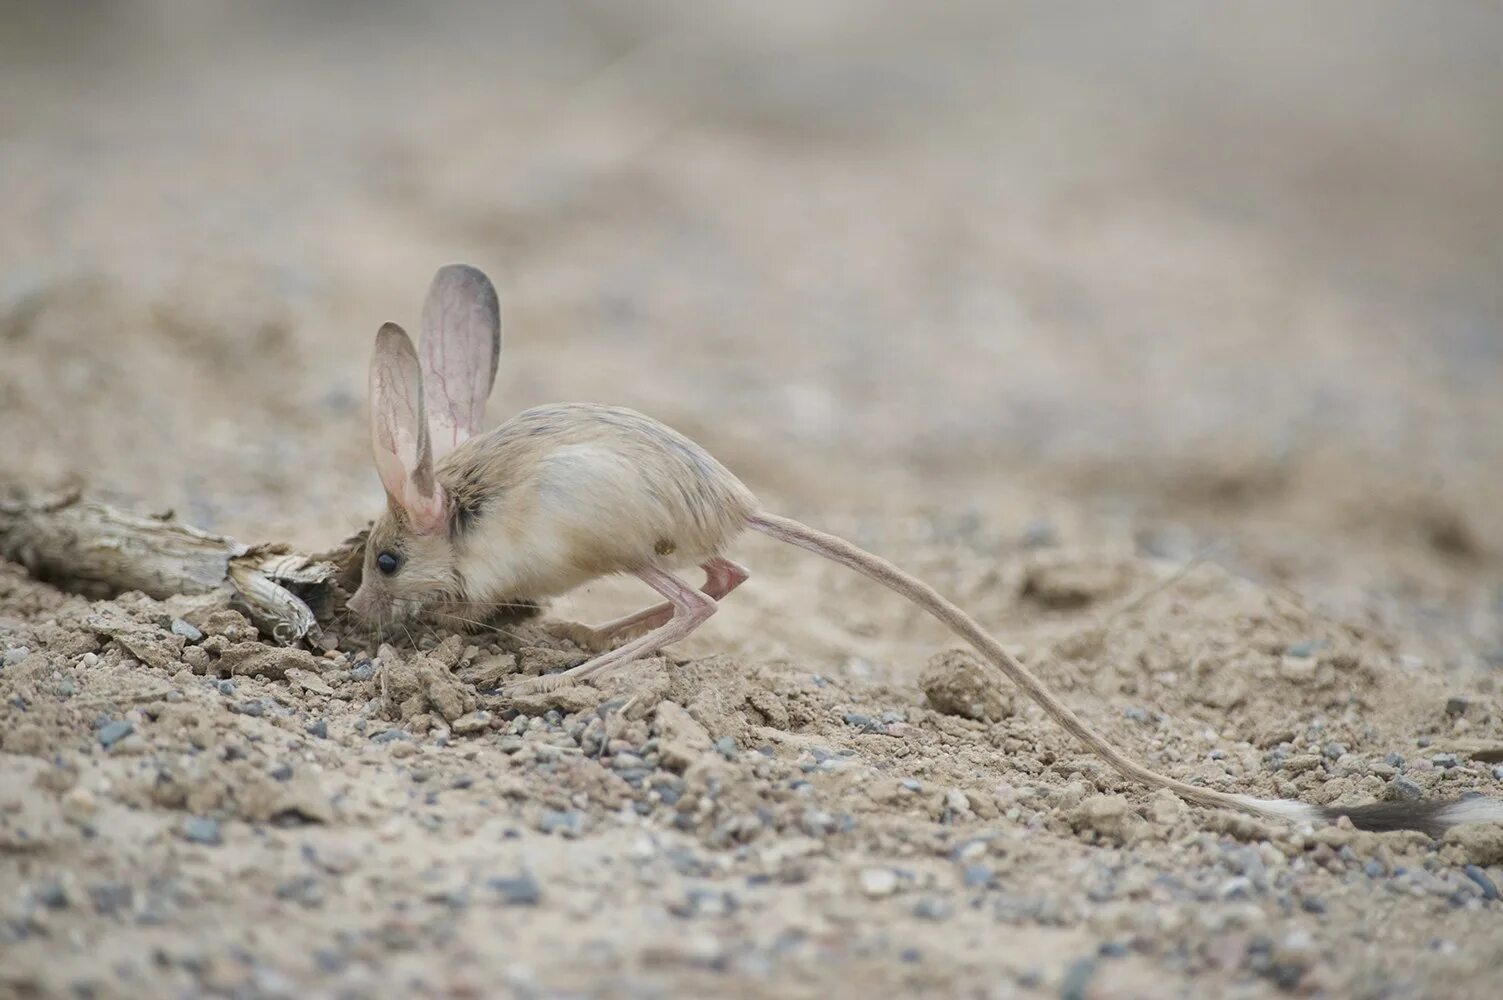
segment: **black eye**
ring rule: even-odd
[[[400,557],[393,553],[384,551],[377,555],[376,560],[376,564],[381,573],[389,575],[395,572],[398,568],[400,564]]]

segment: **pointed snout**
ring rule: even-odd
[[[362,585],[350,599],[347,603],[347,609],[362,619],[371,620],[378,612],[377,602],[368,587]]]

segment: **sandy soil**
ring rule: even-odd
[[[1503,132],[1498,15],[1485,5],[1324,7],[1320,16],[1188,15],[1174,6],[916,9],[767,3],[710,15],[691,5],[409,10],[386,4],[250,15],[232,4],[116,3],[41,18],[38,4],[7,8],[0,44],[0,486],[66,484],[240,537],[322,548],[360,527],[381,502],[362,434],[366,348],[382,320],[412,324],[433,267],[460,258],[487,269],[502,292],[506,345],[493,416],[559,398],[625,403],[664,419],[708,446],[774,508],[851,538],[929,579],[987,624],[1112,739],[1163,772],[1228,790],[1338,802],[1503,792],[1503,523],[1494,500],[1503,486]],[[735,553],[755,575],[691,641],[613,681],[513,704],[495,692],[502,678],[578,661],[556,622],[599,620],[644,602],[638,587],[607,580],[491,635],[429,636],[384,657],[352,634],[328,655],[276,649],[236,617],[128,595],[92,603],[0,566],[0,996],[851,996],[1494,996],[1503,831],[1479,827],[1447,838],[1286,829],[1185,806],[1120,781],[898,599],[813,557],[750,538]]]

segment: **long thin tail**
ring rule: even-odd
[[[1487,799],[1383,803],[1354,807],[1319,807],[1292,800],[1263,799],[1195,786],[1155,772],[1124,755],[1055,696],[1038,678],[964,612],[928,585],[888,562],[842,539],[773,513],[759,512],[748,517],[748,525],[755,530],[830,559],[879,582],[923,608],[954,631],[1001,670],[1063,728],[1124,776],[1153,787],[1167,788],[1184,799],[1198,805],[1227,808],[1263,817],[1302,823],[1330,822],[1345,814],[1357,828],[1377,830],[1414,829],[1437,835],[1451,826],[1472,822],[1503,822],[1503,801]]]

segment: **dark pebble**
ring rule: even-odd
[[[1405,758],[1394,752],[1390,752],[1384,756],[1384,763],[1395,768],[1402,768],[1405,763]]]
[[[284,762],[278,765],[269,772],[270,776],[275,780],[280,781],[286,781],[291,779],[293,775],[293,770],[291,765]]]
[[[330,974],[336,974],[342,972],[347,967],[347,959],[340,953],[332,949],[317,949],[314,953],[315,962],[320,971]]]
[[[899,957],[900,961],[906,964],[916,964],[922,961],[922,953],[916,948],[906,948],[899,953]]]
[[[374,673],[374,667],[371,661],[367,660],[361,660],[354,665],[350,672],[354,679],[361,681],[370,679]]]
[[[399,728],[391,728],[376,734],[371,737],[372,742],[385,744],[399,740],[404,740],[408,738],[407,732]]]
[[[302,875],[284,882],[276,888],[277,898],[293,901],[307,908],[316,908],[321,906],[325,899],[325,892],[322,885],[318,879],[309,875]]]
[[[1432,742],[1431,738],[1428,736],[1421,736],[1416,739],[1416,745],[1421,748],[1426,748],[1430,746]]]
[[[1421,799],[1424,794],[1423,789],[1418,784],[1402,775],[1398,775],[1391,779],[1388,785],[1388,799],[1399,801],[1411,801]]]
[[[230,696],[234,694],[236,689],[233,680],[221,680],[216,683],[216,687],[219,693],[226,696]]]
[[[1096,972],[1097,964],[1093,959],[1088,958],[1075,961],[1067,969],[1061,983],[1060,992],[1060,1000],[1086,1000],[1089,982]]]
[[[549,834],[558,833],[567,837],[574,837],[583,832],[584,822],[584,815],[577,810],[558,811],[551,810],[544,813],[538,821],[538,828],[541,832]]]
[[[486,887],[497,894],[501,903],[509,905],[533,906],[541,901],[541,887],[530,872],[523,872],[514,876],[494,876],[486,880]]]
[[[1050,521],[1043,519],[1036,519],[1026,526],[1020,539],[1021,546],[1029,549],[1053,547],[1059,544],[1059,536],[1056,528]]]
[[[1098,949],[1098,956],[1111,958],[1124,957],[1127,955],[1129,950],[1126,944],[1121,942],[1109,941],[1101,944]]]
[[[1456,717],[1464,714],[1470,706],[1470,700],[1461,696],[1451,696],[1446,700],[1444,711],[1447,716]]]
[[[916,903],[913,909],[914,916],[922,919],[934,921],[943,921],[949,918],[953,913],[953,908],[947,901],[935,899],[923,899]]]
[[[262,717],[265,713],[265,703],[258,699],[249,699],[232,704],[230,710],[234,713],[254,717]]]
[[[112,915],[119,911],[130,907],[133,896],[131,886],[119,883],[106,883],[90,887],[89,895],[95,911],[101,915]]]
[[[992,868],[986,864],[976,863],[965,865],[963,873],[964,884],[971,888],[987,888],[993,885],[995,877]]]
[[[1452,753],[1439,753],[1432,756],[1431,761],[1438,767],[1445,769],[1450,769],[1458,766],[1459,761],[1456,755]]]
[[[871,728],[873,725],[873,721],[870,716],[857,713],[845,713],[842,718],[844,723],[851,726],[861,728]]]
[[[49,882],[37,888],[34,892],[34,898],[38,903],[51,910],[59,910],[67,908],[70,902],[67,892],[61,883],[55,882]]]
[[[1322,914],[1327,911],[1327,907],[1324,901],[1318,897],[1308,896],[1301,899],[1301,908],[1306,912],[1314,914]]]
[[[190,842],[212,846],[216,846],[222,843],[220,822],[216,819],[205,817],[190,817],[183,822],[181,832],[184,838]]]
[[[685,918],[701,916],[718,917],[735,913],[739,907],[739,902],[732,893],[713,889],[695,888],[688,891],[682,901],[671,904],[669,908],[674,915]]]
[[[101,747],[108,749],[132,733],[134,728],[128,720],[114,720],[100,727],[95,735]]]
[[[318,739],[326,739],[328,735],[328,726],[326,720],[322,719],[317,719],[306,727],[306,733]]]
[[[1481,888],[1484,898],[1490,901],[1497,901],[1501,898],[1498,888],[1482,868],[1474,864],[1466,864],[1463,869],[1463,874]]]

